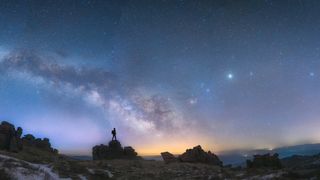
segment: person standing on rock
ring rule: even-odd
[[[114,127],[112,131],[112,137],[113,135],[112,140],[117,140],[116,137],[116,129]]]

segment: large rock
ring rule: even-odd
[[[178,160],[174,155],[168,152],[162,152],[161,155],[164,161],[164,162],[168,164],[168,163],[177,162]]]
[[[0,149],[3,150],[7,150],[13,152],[17,152],[22,150],[24,146],[28,146],[37,148],[39,149],[55,153],[59,152],[57,150],[52,148],[48,138],[41,139],[39,138],[36,139],[33,135],[29,134],[25,135],[22,139],[21,136],[24,130],[20,127],[16,128],[15,130],[15,126],[6,121],[2,121],[0,125]]]
[[[123,150],[122,146],[120,142],[116,140],[113,140],[109,142],[109,147],[108,145],[109,149],[108,147],[109,152],[108,153],[109,159],[113,159],[120,158],[122,155],[123,157]]]
[[[14,152],[18,152],[19,151],[18,144],[18,140],[14,137],[10,139],[10,142],[9,151]]]
[[[179,161],[183,162],[196,163],[202,163],[209,164],[213,165],[222,166],[222,161],[220,161],[218,157],[214,154],[210,152],[211,151],[206,152],[202,149],[200,145],[199,145],[191,149],[187,149],[185,153],[184,153],[178,157]]]
[[[23,129],[20,127],[18,127],[16,131],[16,137],[20,139],[23,132]]]
[[[108,146],[101,144],[102,145],[97,145],[92,148],[92,152],[93,160],[106,159],[108,158]]]
[[[123,158],[127,159],[136,158],[138,157],[137,154],[133,148],[129,146],[129,147],[122,148],[122,146],[120,142],[116,140],[113,140],[109,142],[108,146],[103,144],[95,146],[92,148],[92,152],[93,160],[112,159],[123,159]]]
[[[247,168],[272,168],[277,169],[282,168],[281,162],[279,158],[279,155],[276,153],[272,155],[268,154],[260,155],[254,155],[254,157],[252,161],[251,160],[247,160]]]
[[[48,138],[42,138],[44,139],[39,138],[35,138],[33,135],[29,134],[27,134],[22,138],[22,142],[23,146],[35,147],[36,148],[45,151],[52,152],[56,153],[57,150],[53,149],[51,146],[50,142]]]
[[[130,146],[126,146],[128,147],[124,147],[123,151],[123,155],[127,158],[133,158],[137,156],[137,152],[135,152],[135,150]]]
[[[22,129],[23,128],[19,127],[17,129],[16,131],[14,125],[10,124],[9,122],[3,121],[2,121],[0,125],[0,149],[4,150],[8,150],[13,152],[17,152],[22,149],[21,141],[20,138],[22,133]]]

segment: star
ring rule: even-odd
[[[309,75],[309,76],[314,77],[315,75],[315,73],[314,72],[310,72]]]
[[[189,100],[189,104],[192,105],[197,104],[198,100],[197,98],[193,98]]]
[[[231,73],[230,72],[227,76],[228,79],[233,79],[234,75]]]

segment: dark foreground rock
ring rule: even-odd
[[[6,121],[2,121],[0,127],[0,149],[2,150],[6,150],[14,152],[19,152],[17,151],[22,150],[22,144],[21,140],[22,128],[18,127],[16,131],[15,126]]]
[[[164,161],[164,162],[168,164],[168,163],[177,162],[178,162],[178,159],[172,154],[168,152],[162,152],[161,155]]]
[[[120,142],[116,140],[113,140],[109,142],[108,146],[103,144],[95,146],[92,148],[92,152],[93,160],[113,159],[132,159],[139,158],[137,155],[137,154],[134,149],[130,146],[126,147],[123,148]]]
[[[276,153],[272,155],[268,154],[260,155],[254,155],[253,160],[247,160],[247,168],[273,168],[278,169],[282,168],[281,162],[279,158],[279,155]]]
[[[206,152],[202,149],[200,145],[199,145],[191,149],[187,149],[185,153],[184,153],[178,157],[181,162],[200,163],[208,164],[213,165],[221,166],[223,165],[222,161],[219,160],[218,156],[217,156],[209,151],[207,152]]]
[[[217,156],[209,151],[207,152],[204,151],[200,145],[198,145],[191,149],[187,149],[186,152],[178,156],[178,158],[174,157],[175,156],[168,152],[165,152],[161,153],[161,155],[163,159],[166,163],[177,162],[199,163],[202,163],[211,165],[222,166],[223,164]]]
[[[36,138],[32,135],[30,134],[26,134],[22,139],[22,143],[24,147],[27,146],[36,148],[42,150],[55,153],[58,153],[58,150],[51,147],[51,144],[49,139],[47,138],[39,139],[41,138]]]
[[[25,147],[33,147],[42,150],[55,153],[59,152],[57,150],[52,148],[48,138],[41,139],[39,138],[36,139],[33,135],[29,134],[25,135],[22,139],[21,136],[24,130],[20,127],[19,126],[16,130],[14,125],[8,122],[4,121],[2,121],[0,125],[0,150],[6,150],[12,152],[17,152],[21,151]]]

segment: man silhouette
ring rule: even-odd
[[[117,140],[116,137],[116,129],[114,127],[112,131],[112,137],[113,135],[112,140]]]

